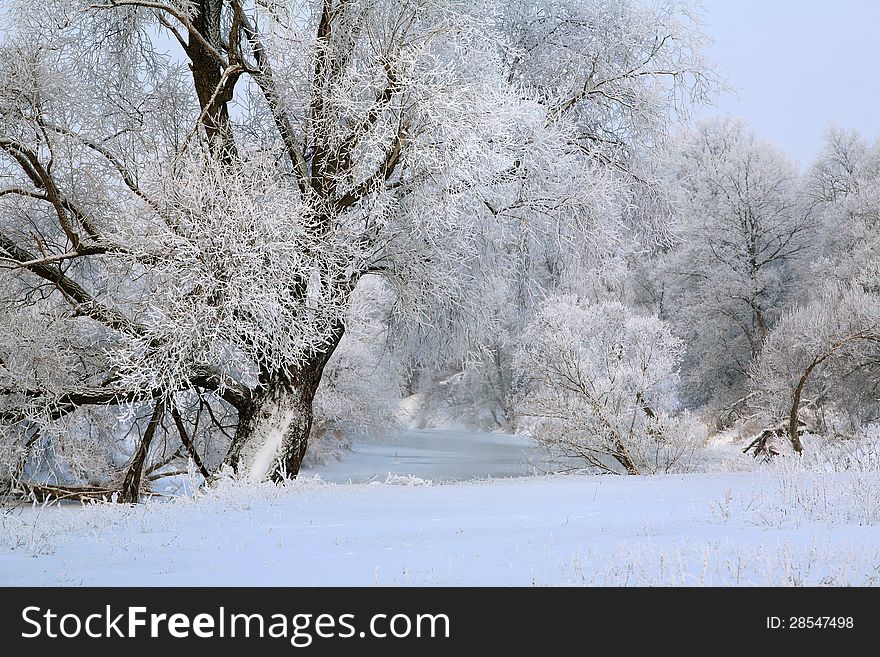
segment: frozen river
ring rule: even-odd
[[[476,479],[520,477],[533,473],[532,463],[538,460],[536,452],[529,438],[499,433],[480,433],[464,430],[443,429],[423,431],[406,429],[384,443],[355,442],[352,449],[342,460],[305,470],[304,473],[320,475],[323,480],[340,483],[357,483],[376,480],[383,481],[390,475],[404,476],[409,475],[434,481],[456,481]]]

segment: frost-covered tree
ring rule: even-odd
[[[855,286],[829,284],[809,302],[798,306],[786,313],[769,335],[751,372],[749,405],[764,421],[774,425],[783,424],[795,452],[802,452],[803,446],[798,431],[802,410],[827,405],[833,406],[834,410],[848,414],[857,426],[880,419],[880,297]]]
[[[850,432],[880,417],[880,268],[876,259],[880,248],[880,144],[869,145],[858,133],[833,129],[828,132],[824,149],[806,175],[805,193],[817,218],[816,257],[801,274],[799,297],[804,300],[788,311],[770,334],[752,370],[750,407],[767,422],[784,424],[795,452],[803,449],[796,430],[804,409],[829,411],[847,424]],[[821,433],[824,427],[816,425],[811,430]]]
[[[801,199],[798,170],[793,163],[771,145],[760,140],[740,123],[727,119],[703,123],[685,134],[670,147],[666,167],[674,196],[675,214],[671,230],[672,248],[664,255],[654,277],[654,299],[662,299],[662,315],[688,346],[682,370],[688,402],[697,405],[708,404],[717,411],[744,396],[749,367],[781,312],[790,301],[797,282],[796,264],[814,243],[814,219],[811,205]]]
[[[424,362],[435,346],[450,341],[447,328],[410,338],[408,348],[430,413],[439,405],[456,407],[462,416],[509,427],[512,419],[506,403],[510,391],[512,355],[524,326],[531,320],[539,303],[549,294],[571,292],[599,297],[619,296],[621,253],[633,250],[635,237],[651,222],[663,223],[659,212],[635,212],[662,190],[641,162],[644,152],[663,142],[668,131],[696,103],[704,102],[718,85],[703,52],[706,41],[699,22],[699,14],[690,3],[673,0],[649,3],[632,0],[553,0],[538,3],[521,0],[500,0],[495,26],[503,59],[505,80],[525,90],[541,104],[550,122],[561,122],[574,128],[568,133],[570,153],[600,165],[602,176],[590,181],[567,177],[555,178],[553,188],[533,185],[541,176],[523,175],[519,186],[489,191],[482,199],[484,210],[503,220],[504,230],[485,235],[487,259],[504,261],[504,267],[493,266],[492,283],[479,290],[481,322],[479,342],[440,362]],[[587,244],[570,229],[578,223],[547,221],[546,216],[584,212],[593,229]]]
[[[603,175],[577,148],[577,123],[562,118],[541,98],[509,80],[490,7],[456,0],[290,0],[268,3],[237,0],[111,0],[16,2],[0,52],[0,152],[2,156],[0,250],[3,266],[0,348],[0,399],[4,447],[15,472],[62,479],[68,476],[53,437],[85,424],[87,438],[124,462],[123,499],[136,499],[146,470],[181,453],[200,462],[206,475],[225,464],[255,479],[297,474],[313,421],[312,404],[325,367],[343,336],[354,290],[364,275],[382,276],[396,291],[394,326],[460,326],[480,310],[479,291],[513,252],[491,246],[526,222],[587,244],[595,226],[592,195]],[[491,212],[489,205],[522,197],[517,212]],[[581,190],[557,201],[556,189]]]
[[[811,202],[815,204],[821,227],[818,237],[818,257],[804,278],[804,285],[807,289],[827,280],[856,285],[867,291],[880,294],[880,264],[876,255],[880,249],[880,141],[870,145],[859,133],[832,129],[827,132],[824,149],[808,172],[806,191]]]
[[[515,405],[517,412],[529,419],[537,443],[553,456],[571,459],[607,471],[615,471],[615,462],[628,474],[671,470],[695,445],[699,434],[689,416],[676,416],[678,379],[677,368],[684,347],[661,319],[635,315],[619,302],[588,303],[569,296],[549,298],[526,331],[513,361],[519,388]]]
[[[703,51],[708,39],[702,30],[696,4],[674,0],[648,3],[635,0],[549,0],[539,3],[522,0],[501,0],[500,30],[507,36],[506,70],[510,79],[534,89],[555,116],[572,116],[578,124],[580,147],[617,168],[632,174],[637,168],[641,148],[655,146],[669,128],[676,112],[687,117],[691,103],[705,101],[717,84]]]

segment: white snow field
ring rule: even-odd
[[[520,439],[490,434],[407,432],[395,443],[379,446],[358,445],[345,460],[310,472],[284,487],[225,481],[203,494],[159,498],[135,507],[110,505],[22,506],[0,511],[0,585],[616,585],[875,585],[880,583],[880,482],[875,472],[800,473],[784,461],[749,472],[632,477],[583,475],[563,475],[511,478],[528,470],[520,457],[530,451]],[[449,480],[489,475],[506,479]]]

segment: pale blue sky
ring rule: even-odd
[[[775,143],[805,166],[821,148],[823,131],[831,124],[856,129],[873,139],[880,136],[880,0],[703,0],[707,30],[715,42],[709,52],[729,84],[738,91],[739,99],[728,93],[718,99],[718,107],[699,110],[700,117],[729,113],[743,119],[764,138]]]

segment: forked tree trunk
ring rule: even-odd
[[[277,482],[298,475],[307,447],[313,421],[313,400],[321,381],[324,369],[342,336],[341,328],[334,341],[325,352],[316,356],[297,369],[275,377],[255,392],[250,401],[240,410],[237,430],[224,462],[240,476],[255,481],[272,480]]]
[[[207,138],[207,143],[213,154],[226,164],[233,162],[236,156],[236,147],[231,124],[228,103],[233,98],[235,84],[241,73],[228,74],[194,35],[190,34],[185,50],[190,59],[190,68],[194,86],[202,113],[200,119]],[[222,50],[221,31],[221,22],[222,0],[198,0],[193,6],[192,24],[205,41],[218,50]]]

